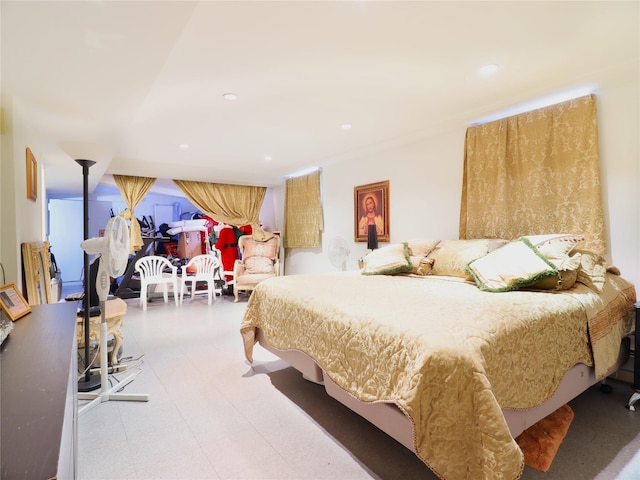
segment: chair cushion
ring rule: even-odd
[[[273,260],[276,256],[277,242],[277,238],[271,238],[264,242],[257,241],[252,238],[244,241],[244,247],[242,253],[242,258],[247,259],[253,257],[265,257]]]
[[[274,271],[273,261],[270,258],[254,256],[244,260],[245,269],[245,273],[250,274],[260,274],[273,273]]]
[[[275,273],[269,273],[271,274],[264,273],[266,274],[244,274],[239,276],[235,279],[235,283],[238,288],[242,286],[255,286],[260,282],[267,279],[275,276]]]

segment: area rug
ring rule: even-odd
[[[526,465],[543,472],[547,472],[569,428],[574,416],[574,412],[568,405],[564,405],[557,410],[530,427],[517,437],[516,441],[520,447],[524,455]]]

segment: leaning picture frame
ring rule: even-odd
[[[0,287],[0,305],[2,309],[7,315],[11,321],[15,321],[25,315],[31,312],[31,307],[20,293],[15,284],[11,283],[12,284],[7,284]]]
[[[390,242],[389,203],[389,180],[354,187],[354,240],[357,242],[367,242],[368,224],[376,224],[377,238],[379,242]]]

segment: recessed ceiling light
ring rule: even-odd
[[[346,124],[342,124],[341,127],[344,130],[349,130],[353,127],[352,126],[351,124],[344,123]]]
[[[492,75],[497,72],[498,66],[499,65],[493,64],[489,64],[480,68],[480,74],[484,76],[488,76]]]
[[[272,157],[267,155],[267,156],[264,157],[264,160],[267,161],[271,161],[272,159]]]
[[[237,99],[238,97],[236,94],[232,93],[225,93],[224,95],[223,93],[223,98],[226,100],[232,101]]]
[[[187,149],[189,148],[189,144],[184,143],[179,145],[179,148],[183,149]]]

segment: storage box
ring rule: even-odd
[[[203,232],[199,231],[192,231],[188,232],[182,232],[179,234],[178,245],[178,254],[180,259],[191,258],[202,253],[202,238]]]

